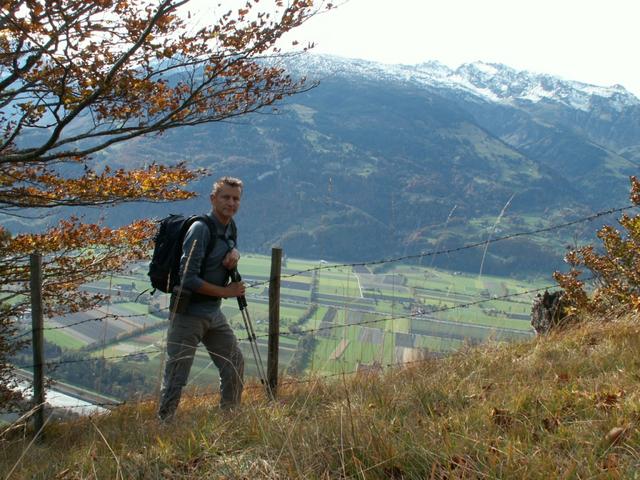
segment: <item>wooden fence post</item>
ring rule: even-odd
[[[44,343],[43,320],[42,291],[42,256],[39,254],[30,254],[30,280],[31,302],[32,326],[33,372],[33,402],[35,410],[34,415],[34,425],[36,434],[39,439],[43,439],[45,393],[44,388]]]
[[[278,375],[279,332],[281,267],[282,253],[282,248],[272,248],[270,280],[269,285],[269,328],[268,347],[267,370],[267,380],[274,399],[277,393]]]

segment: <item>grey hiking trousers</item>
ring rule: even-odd
[[[244,360],[236,338],[223,313],[220,311],[211,319],[184,314],[176,314],[169,329],[167,341],[167,353],[168,357],[165,368],[158,415],[162,420],[173,416],[178,406],[183,388],[187,383],[188,378],[198,344],[202,342],[219,371],[220,377],[221,407],[229,407],[240,403],[243,385]]]

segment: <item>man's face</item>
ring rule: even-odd
[[[215,214],[223,223],[227,223],[237,212],[239,208],[241,199],[242,191],[241,187],[235,187],[225,184],[215,193],[217,194],[211,196],[212,205]]]

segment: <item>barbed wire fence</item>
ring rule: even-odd
[[[453,248],[431,251],[391,258],[360,262],[345,263],[322,265],[288,274],[282,274],[280,278],[291,278],[319,271],[364,266],[373,266],[442,255],[452,254],[486,245],[500,242],[505,240],[527,236],[531,236],[556,230],[591,221],[601,217],[625,211],[636,207],[635,204],[623,207],[613,208],[571,221],[533,230],[518,232],[484,241],[476,242]],[[169,311],[169,307],[165,307],[147,313],[124,315],[106,313],[103,317],[87,319],[66,325],[50,327],[44,327],[43,330],[57,330],[71,328],[86,323],[111,319],[117,319],[132,318],[158,314]],[[247,289],[267,285],[268,281],[247,283]],[[11,338],[11,341],[33,334],[30,330]]]
[[[636,207],[634,204],[622,207],[608,209],[578,219],[541,228],[518,232],[456,247],[369,261],[320,265],[315,267],[279,275],[282,280],[329,270],[342,269],[352,269],[358,267],[367,267],[452,254],[481,247],[507,240],[521,237],[538,235],[592,221],[601,217],[623,212]],[[334,330],[369,325],[398,320],[418,318],[444,312],[467,308],[485,303],[512,299],[554,288],[557,285],[548,285],[543,287],[455,304],[421,311],[409,314],[385,316],[379,318],[357,322],[347,322],[314,328],[302,329],[279,334],[286,337],[311,335]],[[64,325],[42,326],[41,332],[69,329],[89,323],[154,316],[160,317],[169,311],[169,306],[142,313],[123,315],[106,311],[102,316],[85,319]],[[104,361],[109,360],[125,360],[131,358],[138,358],[143,354],[159,352],[163,349],[153,346],[125,354],[107,356],[103,354],[99,359]],[[53,360],[43,363],[49,369],[60,365],[90,362],[96,362],[97,358]],[[124,405],[129,402],[96,402],[93,406],[106,408]],[[316,376],[314,378],[326,378],[357,373],[357,370]],[[13,337],[9,341],[18,340],[34,333],[33,328]],[[382,367],[409,365],[417,361],[385,363]],[[255,288],[266,285],[268,281],[248,283],[247,288]],[[17,369],[27,370],[35,368],[36,364],[15,365]],[[301,379],[282,383],[303,383],[308,380]],[[86,406],[71,406],[70,409],[87,408]],[[160,320],[158,327],[166,325],[166,321]],[[269,335],[255,335],[255,338],[265,338]],[[240,338],[239,341],[248,341],[250,338]],[[306,306],[310,303],[298,302]]]
[[[504,300],[540,292],[554,287],[556,285],[548,285],[546,286],[515,293],[492,297],[445,307],[441,307],[407,315],[391,316],[387,316],[377,319],[358,322],[349,324],[335,325],[291,332],[282,335],[291,336],[300,336],[312,333],[316,333],[349,327],[366,325],[396,320],[420,317],[448,311],[466,308],[488,302]],[[98,358],[55,360],[44,363],[49,368],[61,365],[91,362],[98,360],[121,360],[129,358],[136,358],[143,354],[150,353],[150,348],[146,348],[126,354],[107,356],[102,356]],[[32,364],[18,365],[15,367],[22,370],[27,370],[34,367],[33,363]],[[50,327],[47,329],[68,328],[72,325],[60,327]],[[256,338],[267,338],[267,334],[256,335]],[[239,341],[247,341],[250,339],[241,337]],[[161,349],[155,348],[156,353]]]
[[[453,248],[430,251],[383,259],[369,261],[323,265],[302,270],[289,274],[282,275],[281,278],[290,278],[302,275],[316,271],[345,268],[351,268],[361,266],[373,266],[392,263],[397,263],[402,261],[413,260],[435,256],[452,254],[511,239],[527,236],[532,236],[557,230],[570,227],[578,224],[592,221],[601,217],[623,212],[638,207],[635,205],[629,205],[623,207],[613,208],[571,221],[537,229],[524,231],[476,242]],[[262,286],[269,282],[258,282],[248,286],[253,287]]]

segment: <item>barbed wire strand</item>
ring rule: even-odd
[[[487,302],[493,301],[497,301],[547,290],[557,285],[549,285],[547,286],[505,295],[486,298],[472,302],[463,303],[416,313],[398,316],[387,317],[348,324],[340,325],[335,325],[313,329],[302,330],[298,332],[280,333],[279,337],[298,335],[302,335],[340,328],[364,325],[386,321],[413,318],[448,311],[465,308]],[[52,366],[74,363],[90,362],[98,360],[101,358],[89,358],[87,359],[79,359],[45,362],[45,365]],[[137,356],[148,352],[148,348],[139,351],[127,354],[104,357],[106,359],[120,359]],[[24,365],[15,367],[25,369],[32,368],[36,365]],[[256,338],[269,338],[268,334],[256,335]],[[249,338],[240,337],[239,341],[249,341]],[[160,352],[161,350],[155,347],[155,352]]]
[[[637,207],[636,205],[629,205],[624,207],[614,208],[607,210],[598,212],[589,216],[578,219],[568,222],[538,229],[519,232],[488,240],[484,240],[454,248],[407,255],[391,258],[368,261],[336,264],[324,265],[298,271],[294,273],[281,275],[281,278],[291,278],[316,271],[353,267],[364,266],[378,265],[422,258],[439,255],[451,254],[466,250],[515,238],[534,235],[569,227],[581,223],[592,221],[598,218],[616,213],[619,213]],[[269,283],[269,280],[248,285],[248,287],[255,287],[264,285]]]
[[[45,331],[60,330],[73,327],[87,323],[101,321],[108,319],[122,319],[140,317],[155,316],[155,314],[168,310],[168,306],[155,311],[142,314],[118,315],[120,314],[107,314],[101,317],[91,318],[65,325],[61,325],[48,327],[44,327],[40,330]],[[24,332],[24,333],[11,337],[8,341],[14,341],[33,333],[33,329],[32,329]],[[96,311],[100,311],[98,308]]]
[[[361,266],[378,265],[389,263],[396,263],[400,261],[454,253],[510,239],[542,233],[564,228],[581,223],[594,220],[601,217],[628,210],[636,207],[636,205],[629,205],[624,207],[614,208],[598,212],[588,216],[568,222],[534,230],[518,232],[508,235],[488,240],[481,241],[455,248],[425,252],[386,259],[382,259],[365,262],[359,262],[325,265],[302,270],[289,274],[280,275],[280,278],[290,278],[317,271]],[[110,314],[94,319],[88,319],[64,326],[48,327],[44,327],[43,330],[54,330],[67,328],[94,321],[102,321],[108,318],[132,318],[151,315],[162,312],[169,309],[169,307],[165,307],[155,311],[144,314],[116,315]],[[252,283],[247,285],[247,288],[253,288],[268,284],[268,281]],[[9,341],[13,341],[28,335],[33,332],[32,330],[13,337]]]
[[[313,329],[302,330],[298,332],[292,332],[285,334],[280,334],[280,336],[304,335],[310,333],[314,333],[339,328],[343,328],[387,321],[412,318],[448,311],[465,308],[487,302],[493,301],[497,301],[547,290],[557,287],[557,285],[549,285],[547,286],[507,295],[500,296],[496,296],[475,301],[448,306],[421,312],[398,316],[387,317],[373,320],[369,320],[347,324],[324,327]],[[256,338],[263,338],[268,337],[268,333],[261,335],[257,335]],[[483,326],[479,324],[477,326]]]
[[[45,362],[43,365],[50,367],[67,364],[86,363],[95,361],[106,360],[122,359],[130,357],[138,357],[143,354],[161,352],[161,349],[154,346],[155,351],[148,348],[127,354],[101,357],[96,357],[80,359],[74,359]],[[20,365],[14,366],[14,368],[26,370],[38,366],[34,364],[28,365]]]

